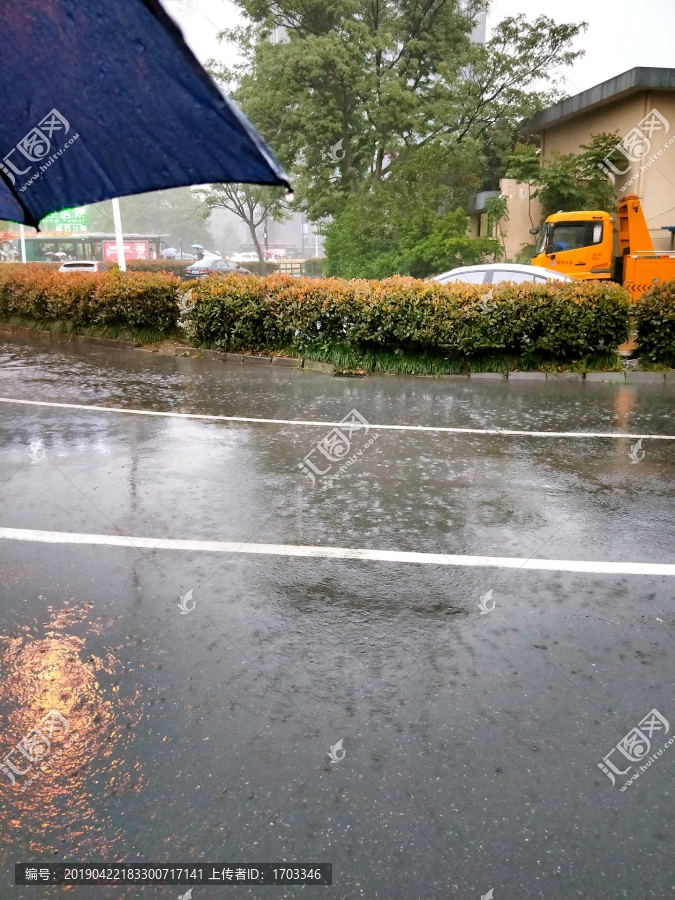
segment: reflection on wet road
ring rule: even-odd
[[[675,564],[672,442],[559,438],[383,431],[368,445],[373,431],[125,416],[98,411],[2,405],[0,409],[0,528],[115,537],[106,545],[0,539],[0,878],[0,896],[35,897],[35,887],[13,887],[14,862],[175,861],[332,862],[333,886],[312,889],[332,897],[477,898],[494,889],[494,900],[571,897],[661,899],[674,893],[672,783],[675,766],[653,708],[674,728],[672,654],[675,579],[659,574],[607,574],[602,563]],[[374,378],[359,380],[70,346],[56,349],[9,341],[0,343],[0,396],[66,403],[266,418],[342,422],[354,409],[367,422],[480,428],[673,434],[671,386],[540,382],[470,383],[466,379]],[[404,553],[596,562],[596,570],[580,572],[411,564]],[[373,550],[361,559],[208,552],[201,546],[173,549],[170,540]],[[171,887],[97,888],[101,896],[178,898],[185,890]],[[304,896],[306,887],[238,887],[247,898]],[[194,887],[193,898],[224,895],[224,887]],[[117,541],[119,536],[161,539],[155,547]],[[40,897],[61,897],[63,888],[41,887]],[[620,788],[653,755],[636,783]],[[92,888],[74,887],[71,897],[91,897]]]
[[[141,763],[130,767],[126,752],[131,732],[139,723],[138,694],[121,699],[119,681],[113,680],[120,664],[111,651],[104,659],[87,653],[86,633],[101,634],[105,624],[90,622],[80,637],[81,623],[89,619],[95,604],[87,603],[80,607],[64,605],[59,611],[45,609],[44,621],[23,625],[2,638],[2,688],[0,696],[5,743],[15,744],[3,757],[4,795],[0,811],[0,840],[15,853],[21,849],[29,859],[36,855],[62,856],[65,846],[75,843],[90,857],[107,853],[119,844],[121,831],[100,809],[101,801],[141,788]],[[108,683],[106,691],[99,683],[104,677]]]

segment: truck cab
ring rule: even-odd
[[[545,268],[580,279],[602,280],[612,278],[612,268],[614,233],[614,225],[611,215],[600,210],[561,212],[548,217],[540,233],[536,254],[530,264]]]

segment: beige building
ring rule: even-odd
[[[592,135],[599,133],[616,133],[619,151],[606,166],[606,175],[614,184],[617,201],[629,194],[637,194],[641,199],[646,220],[655,249],[670,249],[672,233],[662,228],[675,225],[675,69],[653,68],[635,68],[544,110],[521,127],[521,134],[540,136],[542,158],[546,160],[555,154],[580,153],[582,145],[589,143]],[[507,259],[514,259],[523,246],[534,241],[528,232],[532,221],[537,225],[541,219],[541,210],[536,200],[528,203],[528,188],[504,178],[500,183],[501,192],[508,197],[508,220],[503,223]]]

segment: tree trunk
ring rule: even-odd
[[[259,263],[259,271],[261,276],[265,276],[267,273],[267,265],[265,257],[259,242],[255,227],[251,221],[249,221],[249,228],[252,240],[258,255]]]

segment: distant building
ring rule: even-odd
[[[269,40],[271,44],[288,43],[289,41],[287,32],[287,28],[284,26],[277,26],[271,31]]]
[[[475,22],[474,27],[470,35],[471,42],[485,45],[486,39],[486,27],[487,13],[478,5],[472,0],[462,0],[460,7],[465,13],[469,17]]]
[[[291,251],[296,258],[316,258],[324,256],[323,243],[323,236],[317,233],[317,224],[308,221],[304,213],[295,213],[290,219],[279,222],[268,220],[268,231],[267,240],[269,248],[284,247]]]
[[[666,250],[670,248],[670,232],[663,228],[675,224],[675,68],[636,67],[546,109],[521,126],[523,136],[540,135],[542,160],[550,159],[554,154],[579,153],[596,133],[616,133],[619,164],[607,162],[604,172],[615,188],[617,201],[631,193],[640,197],[649,230],[655,249]],[[507,257],[514,258],[521,248],[534,240],[528,233],[531,215],[535,225],[541,221],[542,215],[538,201],[528,201],[528,187],[504,178],[500,183],[501,192],[509,198],[508,219],[505,223]]]

